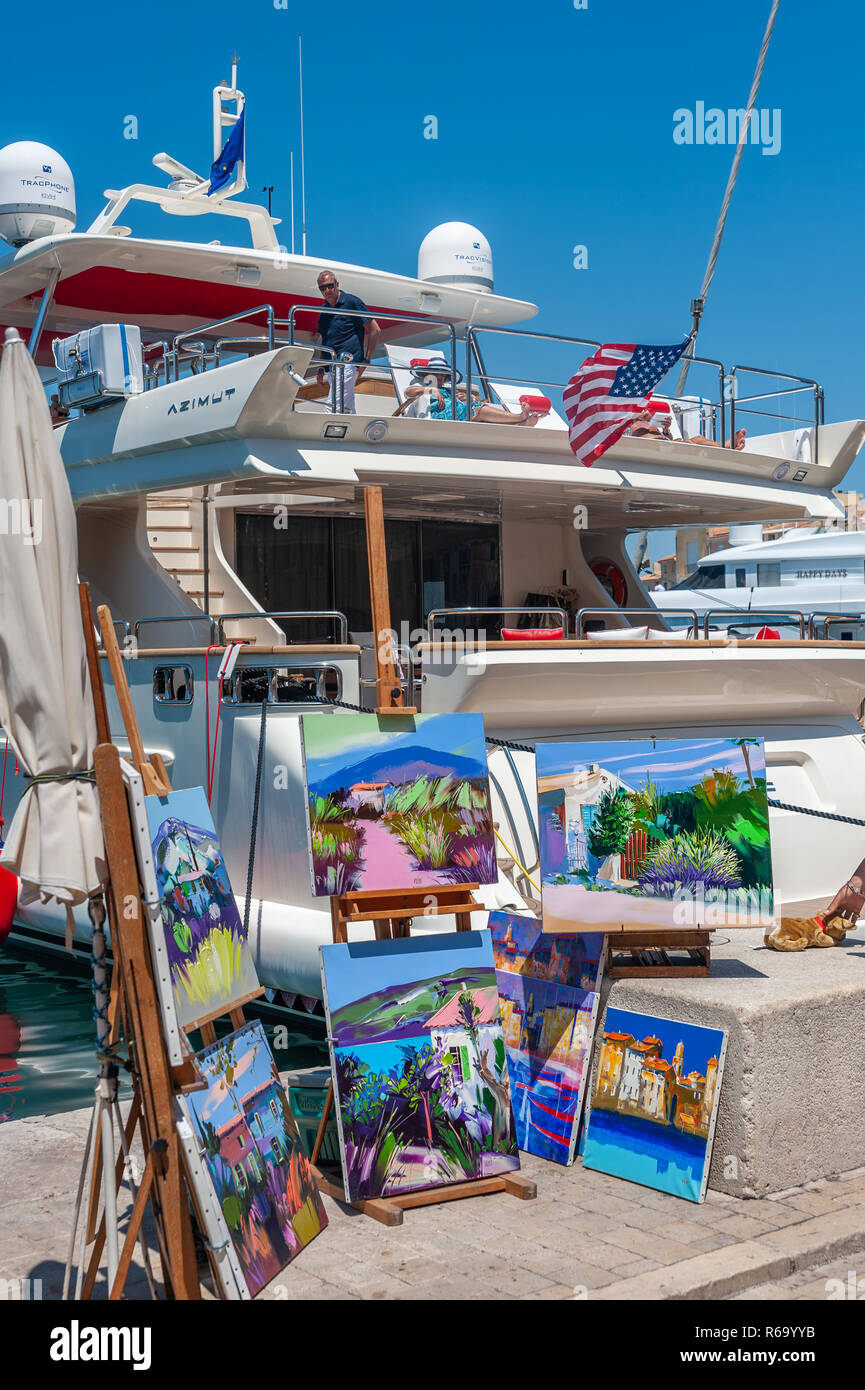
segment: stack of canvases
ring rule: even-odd
[[[350,1200],[383,1197],[498,1175],[519,1168],[491,937],[486,930],[323,946],[321,950],[323,989],[331,1052],[345,1190]],[[320,896],[367,889],[413,889],[459,883],[492,883],[497,877],[483,722],[479,715],[441,715],[380,721],[369,715],[339,715],[302,719],[313,885]]]
[[[192,1057],[201,1083],[177,1098],[177,1117],[200,1222],[213,1252],[218,1291],[228,1298],[253,1298],[328,1222],[261,1023],[246,1024]],[[182,1063],[191,1053],[185,1034],[204,1026],[262,993],[243,922],[239,915],[203,788],[142,797],[139,780],[129,782],[129,797],[151,937],[164,1033],[172,1066]]]
[[[576,971],[565,963],[569,950],[562,943],[597,939],[559,934],[728,926],[770,925],[774,921],[765,759],[760,739],[645,740],[538,745],[537,765],[544,936],[555,945],[559,988],[576,989]],[[583,1155],[584,1164],[700,1202],[705,1194],[727,1037],[721,1030],[608,1008],[598,1052]],[[531,1127],[527,1144],[547,1142],[563,1155],[565,1142],[573,1140],[587,1067],[584,1051],[563,1046],[561,1001],[538,991],[529,995],[533,1018],[527,1020],[526,995],[534,978],[552,979],[546,961],[539,964],[537,927],[518,919],[494,925],[499,969],[522,978],[514,996],[506,1029],[516,1088],[525,1087],[525,1100],[515,1108]],[[591,1036],[591,1007],[575,995],[564,1002],[573,1012],[573,1037]],[[556,1123],[543,1135],[544,1103]],[[541,997],[546,1017],[536,1019]]]

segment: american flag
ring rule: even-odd
[[[586,360],[569,382],[563,393],[564,408],[568,421],[571,448],[581,462],[589,468],[622,435],[633,417],[646,407],[653,389],[680,357],[690,342],[687,337],[682,343],[672,346],[656,346],[605,344]]]

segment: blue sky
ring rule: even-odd
[[[488,932],[473,931],[464,933],[435,934],[396,941],[353,942],[346,945],[326,945],[321,948],[329,1010],[336,1011],[345,1004],[382,989],[429,979],[457,975],[462,971],[493,970],[492,942]]]
[[[449,0],[426,7],[382,0],[372,7],[337,0],[312,15],[265,0],[186,7],[160,0],[121,15],[109,0],[88,0],[86,15],[63,0],[15,7],[6,14],[3,142],[31,137],[58,147],[77,176],[80,227],[99,210],[103,188],[162,178],[149,159],[163,149],[202,171],[210,164],[210,88],[229,74],[232,50],[240,54],[239,81],[247,95],[249,197],[273,183],[274,212],[289,218],[289,150],[300,151],[296,90],[298,31],[303,32],[309,251],[415,274],[417,247],[430,227],[452,218],[477,224],[492,242],[497,290],[539,303],[538,329],[594,339],[672,343],[689,328],[688,301],[699,289],[732,154],[729,145],[674,145],[673,112],[680,107],[744,107],[770,0],[730,0],[720,9],[674,0],[659,8],[634,0],[545,1],[533,11],[515,0],[468,6]],[[825,386],[827,420],[861,414],[863,275],[861,240],[865,193],[862,163],[861,64],[865,19],[859,6],[829,0],[817,7],[782,3],[757,105],[782,112],[780,153],[747,147],[699,343],[704,356],[815,377]],[[569,350],[533,348],[530,362],[505,343],[489,360],[500,373],[564,379],[579,364]],[[181,237],[225,236],[219,220],[184,222],[141,207],[133,230]],[[138,140],[123,139],[125,116],[138,116]],[[427,115],[438,118],[438,140],[422,138]],[[575,245],[588,248],[588,269],[573,268]],[[865,488],[865,463],[858,461],[847,478]]]
[[[649,1036],[660,1038],[662,1045],[661,1059],[672,1062],[678,1041],[684,1042],[683,1075],[696,1071],[705,1075],[707,1061],[712,1056],[719,1058],[723,1040],[723,1031],[659,1018],[650,1015],[621,1010],[610,1007],[606,1013],[603,1028],[604,1033],[615,1031],[632,1034],[638,1042]]]
[[[371,754],[393,750],[395,762],[403,753],[403,764],[410,764],[415,748],[442,754],[444,758],[456,757],[470,759],[478,765],[477,776],[486,776],[486,750],[482,715],[475,713],[460,713],[399,718],[399,728],[393,729],[391,718],[379,719],[367,714],[339,714],[328,720],[322,720],[318,715],[303,719],[303,735],[309,785],[320,786],[343,768],[353,768]]]
[[[585,766],[590,762],[614,773],[635,790],[650,779],[662,792],[688,789],[714,768],[725,768],[735,772],[745,781],[747,776],[742,750],[726,739],[688,740],[659,739],[653,746],[652,741],[593,741],[589,744],[538,744],[537,770],[539,777],[549,777]],[[749,747],[751,770],[754,775],[765,776],[765,761],[762,747]]]

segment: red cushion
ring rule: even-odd
[[[524,394],[519,397],[520,405],[532,412],[544,414],[550,412],[551,408],[551,402],[548,397],[538,394]]]
[[[764,626],[756,632],[755,640],[780,640],[780,632],[767,626]]]
[[[11,930],[18,898],[19,881],[13,873],[0,866],[0,946],[5,941]]]
[[[506,641],[553,641],[562,640],[565,630],[560,626],[548,629],[532,628],[518,629],[502,627],[502,639]]]

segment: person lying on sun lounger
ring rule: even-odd
[[[430,396],[430,419],[453,419],[451,388],[451,369],[443,357],[432,359],[414,373],[418,380],[418,384],[407,387],[404,394],[407,402],[428,392]],[[518,414],[475,398],[477,388],[473,388],[472,396],[471,419],[480,422],[535,426],[541,414],[529,410],[524,406]],[[469,414],[466,387],[457,374],[456,399],[456,420],[467,421]]]
[[[630,430],[631,435],[637,437],[655,437],[671,439],[669,416],[656,415],[651,409],[647,408],[634,417]],[[737,450],[744,450],[746,438],[746,429],[738,429],[732,443],[723,446]],[[686,438],[681,442],[686,442],[721,447],[718,442],[702,435]]]

